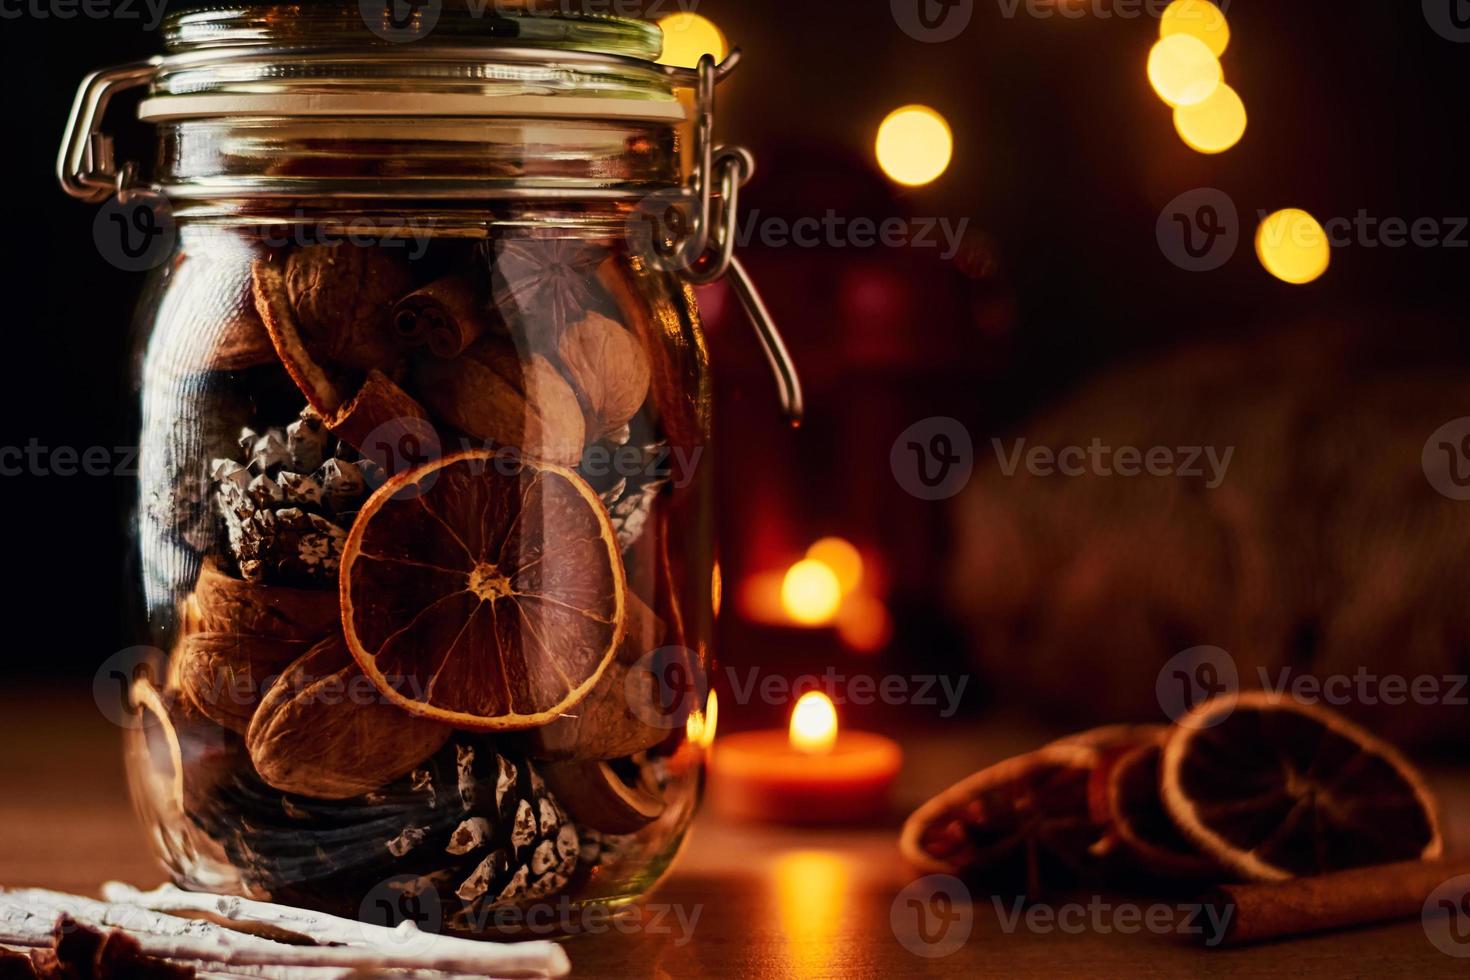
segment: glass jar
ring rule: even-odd
[[[736,192],[750,171],[749,155],[710,144],[714,85],[734,61],[693,71],[658,66],[659,30],[641,22],[486,5],[414,5],[407,21],[354,3],[217,8],[171,17],[163,57],[95,75],[83,85],[61,162],[63,186],[76,196],[149,213],[149,228],[174,230],[170,254],[152,273],[139,319],[140,470],[136,523],[145,641],[165,653],[158,670],[137,672],[127,758],[136,806],[178,885],[291,903],[392,925],[406,915],[423,927],[474,936],[517,935],[528,909],[550,903],[564,911],[637,898],[667,870],[694,816],[712,724],[705,717],[716,574],[711,519],[708,363],[691,286],[731,269],[795,411],[800,400],[782,348],[729,248]],[[139,117],[157,127],[159,152],[148,184],[114,159],[101,119],[115,91],[147,85]]]

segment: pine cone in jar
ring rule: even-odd
[[[379,479],[378,467],[331,438],[319,417],[309,409],[292,425],[260,431],[242,429],[237,457],[213,460],[210,474],[230,551],[242,578],[249,582],[315,588],[333,588],[343,547],[355,513]]]
[[[570,385],[545,356],[532,353],[522,356],[513,342],[494,335],[479,339],[455,359],[446,360],[430,356],[422,358],[415,367],[414,378],[421,399],[438,418],[480,440],[515,449],[529,457],[557,463],[574,464],[581,458],[586,431],[581,407]]]
[[[358,917],[363,898],[390,878],[409,877],[413,888],[436,891],[446,913],[447,928],[470,933],[491,922],[494,909],[545,898],[560,892],[577,872],[582,849],[578,831],[530,763],[518,756],[499,752],[491,740],[456,734],[440,751],[404,777],[370,793],[344,800],[326,801],[271,789],[246,766],[190,814],[203,831],[221,843],[252,893],[276,901],[315,906],[345,916]],[[589,851],[589,860],[603,860],[602,851]]]
[[[400,347],[392,326],[392,310],[397,301],[414,288],[406,257],[399,251],[373,246],[339,245],[311,245],[292,252],[285,265],[285,284],[301,335],[309,352],[321,363],[360,371],[389,368],[398,356]]]

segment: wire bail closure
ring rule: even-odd
[[[680,274],[692,284],[707,285],[729,274],[732,287],[755,328],[761,347],[774,375],[783,414],[793,426],[800,424],[805,409],[800,379],[779,330],[745,268],[733,254],[737,235],[739,190],[755,172],[755,159],[748,149],[739,145],[715,146],[714,141],[715,86],[738,66],[741,51],[735,48],[718,66],[710,54],[702,55],[696,70],[696,117],[694,123],[694,165],[690,193],[694,203],[688,239],[673,246]],[[718,209],[715,203],[715,184],[718,188]]]
[[[152,83],[162,59],[154,58],[146,61],[130,63],[95,72],[85,78],[79,89],[72,108],[57,164],[58,178],[64,191],[73,197],[92,203],[100,203],[115,193],[124,198],[136,181],[136,168],[131,162],[119,167],[115,161],[113,140],[101,128],[110,101],[118,93]]]

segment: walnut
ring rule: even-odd
[[[450,726],[411,715],[385,700],[352,659],[343,638],[339,633],[316,645],[291,664],[266,693],[246,733],[246,744],[258,774],[268,784],[282,791],[322,799],[342,799],[367,793],[408,773],[440,748],[451,734]]]
[[[286,263],[285,284],[303,341],[312,355],[324,364],[364,371],[391,366],[399,352],[399,342],[393,330],[391,310],[396,302],[414,287],[408,266],[402,255],[380,247],[341,244],[307,246],[292,253]]]
[[[195,587],[193,609],[197,619],[195,632],[244,633],[273,639],[315,642],[324,636],[340,622],[340,609],[336,590],[311,590],[251,583],[226,573],[215,558],[206,558]]]
[[[452,361],[429,357],[419,363],[414,375],[421,398],[437,416],[474,437],[513,448],[531,457],[557,463],[577,463],[584,447],[585,425],[581,408],[570,385],[544,356],[535,353],[523,357],[511,341],[494,336],[481,339]]]
[[[661,703],[663,686],[651,668],[677,665],[688,676],[695,676],[700,666],[674,654],[683,648],[662,646],[667,632],[663,623],[641,599],[629,593],[625,633],[616,656],[584,699],[573,710],[549,723],[527,731],[522,737],[528,754],[537,760],[610,759],[635,755],[665,741],[675,729],[682,732],[688,712],[667,710]],[[668,654],[653,662],[647,655],[655,649]]]
[[[650,367],[639,340],[617,322],[591,311],[586,317],[569,327],[560,338],[558,352],[564,372],[571,382],[585,417],[587,439],[591,441],[616,431],[629,422],[642,405],[648,393],[650,381]]]
[[[308,649],[306,642],[230,632],[201,632],[184,637],[170,666],[173,683],[197,711],[223,728],[242,733],[246,731],[267,683]]]

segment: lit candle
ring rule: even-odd
[[[810,691],[797,700],[788,731],[765,730],[722,736],[713,746],[709,767],[711,803],[717,811],[737,819],[792,823],[839,823],[868,819],[882,814],[886,810],[889,789],[901,765],[902,752],[893,740],[868,732],[839,731],[835,707],[825,694]]]

